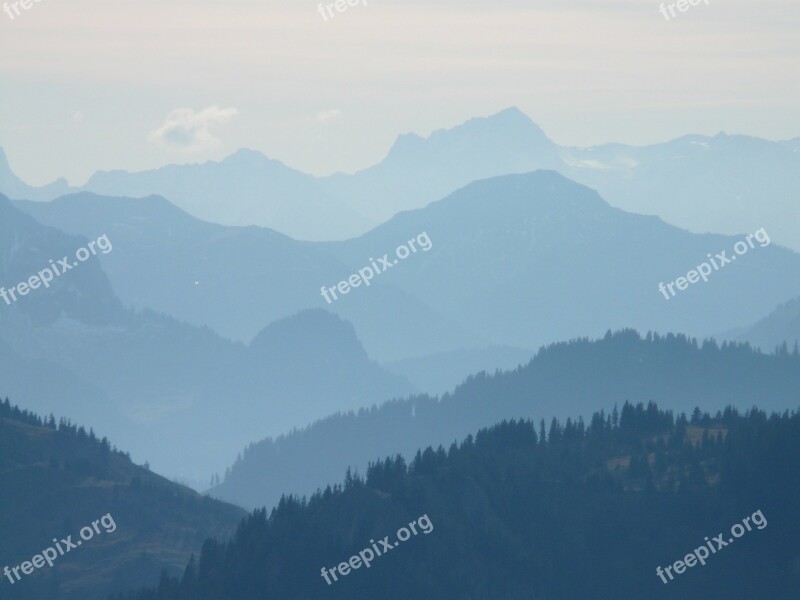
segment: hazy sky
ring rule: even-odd
[[[16,173],[30,183],[41,184],[62,175],[78,186],[96,169],[140,170],[170,163],[216,160],[243,146],[257,149],[296,168],[317,174],[362,169],[382,159],[398,134],[413,131],[421,135],[514,105],[526,112],[556,142],[567,145],[589,145],[613,140],[639,144],[669,139],[687,133],[744,133],[774,139],[800,137],[800,0],[708,0],[667,21],[659,11],[659,2],[648,0],[425,1],[369,0],[324,21],[312,0],[180,1],[176,0],[42,0],[13,19],[0,12],[0,140]]]

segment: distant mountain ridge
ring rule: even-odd
[[[775,310],[751,326],[739,328],[721,335],[721,338],[746,342],[767,352],[771,352],[785,345],[787,351],[792,351],[793,347],[800,344],[800,296],[778,306]]]
[[[44,223],[87,236],[100,229],[119,242],[114,252],[101,258],[123,302],[139,307],[149,307],[232,338],[248,341],[267,324],[309,308],[326,308],[352,323],[370,358],[385,363],[441,353],[498,346],[530,348],[573,337],[600,335],[609,328],[635,327],[640,330],[680,331],[701,337],[756,321],[777,305],[800,295],[800,255],[774,245],[753,248],[736,264],[714,273],[708,283],[699,283],[669,301],[658,292],[658,283],[672,281],[705,260],[708,252],[731,251],[738,238],[686,233],[656,218],[632,214],[610,207],[597,193],[550,170],[477,181],[424,208],[403,212],[362,236],[343,242],[301,242],[262,228],[228,228],[199,221],[159,199],[111,199],[84,193],[49,203],[19,202],[15,205]],[[432,244],[429,252],[418,252],[330,305],[320,295],[321,286],[337,285],[368,263],[425,231]]]
[[[10,166],[4,149],[0,146],[0,194],[3,194],[14,199],[22,199],[38,201],[48,201],[65,194],[75,191],[63,177],[47,185],[38,187],[28,185],[15,175]]]
[[[434,131],[427,139],[411,133],[399,136],[384,160],[374,166],[351,175],[336,174],[324,180],[341,197],[353,202],[361,212],[372,217],[376,225],[385,221],[401,211],[421,208],[477,180],[503,175],[528,172],[541,169],[556,169],[560,166],[559,149],[533,121],[516,108],[509,108],[491,116],[475,118],[450,129]]]
[[[399,136],[382,162],[355,173],[316,177],[304,174],[252,150],[240,150],[221,161],[187,165],[173,165],[134,174],[119,170],[98,172],[80,189],[106,195],[127,196],[161,195],[197,217],[229,225],[262,225],[302,240],[340,240],[362,234],[401,211],[420,208],[476,180],[549,168],[599,191],[614,206],[637,213],[658,215],[669,223],[699,233],[739,234],[766,227],[777,242],[800,251],[800,209],[795,200],[800,193],[800,138],[777,142],[739,135],[686,135],[667,142],[638,147],[614,142],[586,148],[561,146],[548,138],[539,126],[514,106],[487,117],[474,118],[449,129],[436,131],[425,139],[413,133]],[[63,181],[41,189],[27,188],[0,161],[0,191],[16,199],[48,200],[73,191]]]
[[[232,461],[245,439],[255,440],[302,426],[342,408],[358,408],[415,392],[415,387],[369,360],[352,327],[336,316],[321,310],[295,311],[283,321],[264,326],[251,345],[232,342],[203,327],[197,327],[149,310],[136,311],[123,308],[96,257],[62,276],[48,289],[40,288],[11,305],[0,303],[0,377],[25,407],[44,412],[56,411],[111,435],[140,460],[149,460],[158,471],[201,485]],[[159,246],[149,248],[132,228],[128,237],[87,224],[88,236],[73,235],[42,225],[0,196],[0,286],[12,287],[47,265],[49,259],[72,254],[90,238],[107,232],[114,249],[104,257],[125,256],[127,243],[144,250],[147,259],[128,273],[131,278],[137,267],[145,278],[148,267],[158,263]],[[147,210],[155,211],[165,239],[187,237],[180,227],[171,228],[166,215],[179,209],[155,201]],[[200,444],[190,452],[173,452],[176,444],[189,447],[213,431],[214,445]],[[220,237],[225,237],[225,227],[204,224]],[[193,261],[202,259],[196,248],[186,249]],[[292,239],[274,233],[275,242]],[[190,278],[192,291],[199,292]]]
[[[155,194],[167,197],[179,207],[201,219],[227,225],[264,225],[300,239],[324,239],[332,226],[343,236],[354,235],[370,225],[369,221],[332,194],[315,178],[295,170],[256,151],[242,149],[221,161],[189,165],[169,165],[159,169],[137,173],[128,173],[124,171],[97,172],[82,189],[103,195],[120,196],[147,196]]]

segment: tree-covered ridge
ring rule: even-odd
[[[230,541],[206,540],[199,560],[190,564],[181,580],[163,577],[157,588],[128,595],[125,600],[218,600],[410,598],[431,599],[627,599],[795,598],[800,585],[800,553],[796,542],[800,526],[795,500],[800,492],[800,412],[770,415],[755,408],[743,414],[731,407],[713,416],[696,411],[689,417],[659,410],[655,404],[625,404],[620,411],[595,414],[588,422],[511,420],[481,431],[458,444],[419,451],[409,465],[400,455],[371,464],[364,477],[348,473],[344,484],[328,487],[307,498],[285,497],[269,514],[263,509],[250,514]],[[373,564],[328,587],[320,575],[320,567],[334,565],[365,546],[370,539],[379,539],[421,514],[428,514],[435,527],[431,535],[416,537]],[[770,526],[747,536],[700,567],[665,586],[656,575],[655,566],[669,564],[755,510],[762,510]]]
[[[352,413],[336,414],[299,431],[274,439],[269,438],[248,446],[213,495],[246,507],[273,506],[283,493],[308,494],[330,482],[350,465],[365,469],[369,459],[400,453],[410,460],[418,448],[450,444],[480,429],[510,419],[572,418],[579,416],[589,419],[594,410],[630,400],[653,401],[676,411],[690,413],[698,404],[715,413],[729,405],[744,411],[757,403],[764,411],[782,411],[795,405],[800,394],[800,353],[782,350],[776,354],[764,354],[745,344],[696,340],[684,335],[647,333],[644,337],[632,330],[621,330],[598,340],[580,339],[543,347],[529,363],[509,372],[483,373],[472,376],[452,392],[439,398],[421,395],[388,402]]]
[[[100,454],[113,453],[130,459],[130,455],[113,447],[105,436],[100,440],[96,435],[91,427],[88,432],[84,427],[73,423],[68,419],[61,417],[57,423],[55,417],[52,413],[47,417],[43,417],[32,411],[21,409],[17,406],[11,404],[7,397],[4,401],[0,402],[0,427],[2,427],[3,419],[8,419],[36,427],[49,429],[56,432],[65,439],[73,440],[80,444],[97,450]],[[4,452],[0,457],[7,459],[14,448],[3,448]]]
[[[63,419],[57,423],[52,415],[45,418],[6,402],[0,403],[0,565],[14,566],[42,551],[55,536],[77,538],[79,528],[106,514],[112,514],[118,528],[113,533],[97,537],[50,568],[40,569],[14,584],[6,578],[0,581],[0,597],[4,600],[92,600],[106,598],[109,593],[127,590],[147,584],[164,568],[179,574],[193,552],[198,552],[207,536],[229,535],[246,513],[240,509],[212,499],[162,477],[132,462],[129,455],[114,449],[106,438],[99,439],[93,432]]]

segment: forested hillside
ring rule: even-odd
[[[774,355],[762,354],[743,344],[717,344],[711,341],[700,343],[681,335],[648,335],[643,337],[631,330],[607,334],[601,341],[577,340],[545,347],[528,364],[509,372],[476,375],[444,397],[415,396],[357,412],[334,415],[303,430],[249,446],[212,494],[249,509],[261,506],[273,507],[283,493],[309,494],[342,474],[348,466],[362,469],[375,457],[400,453],[409,459],[417,449],[432,445],[448,445],[482,428],[513,418],[589,417],[595,409],[609,409],[628,400],[654,401],[677,411],[689,412],[698,404],[714,412],[730,405],[745,410],[756,404],[769,411],[794,407],[800,395],[800,354],[787,352]]]
[[[165,568],[170,572],[177,572],[193,553],[200,550],[203,539],[210,535],[228,536],[245,513],[241,509],[200,495],[190,489],[167,480],[132,462],[127,454],[113,448],[106,438],[99,439],[93,431],[52,416],[46,419],[11,405],[7,398],[0,407],[0,567],[19,565],[53,544],[53,538],[62,539],[69,535],[78,540],[78,530],[109,514],[115,525],[113,532],[105,532],[58,558],[52,567],[46,565],[12,583],[5,576],[0,582],[0,598],[7,600],[89,600],[106,597],[109,592],[142,585]]]
[[[800,413],[769,416],[756,408],[744,414],[730,408],[713,416],[695,410],[690,419],[659,410],[655,404],[625,404],[619,413],[596,414],[588,421],[551,422],[545,435],[545,422],[511,421],[481,431],[447,450],[428,448],[407,465],[399,456],[372,464],[363,479],[349,474],[344,486],[329,487],[307,499],[286,498],[270,513],[259,509],[243,522],[231,541],[206,541],[198,563],[191,563],[180,580],[163,577],[157,588],[125,596],[126,600],[370,599],[606,599],[623,600],[796,599],[800,583],[800,518],[795,506],[800,487]],[[426,515],[434,529],[390,549],[365,569],[358,567],[329,585],[320,573],[422,515]],[[656,575],[656,568],[673,564],[720,532],[726,532],[752,514],[755,525],[736,540],[666,584]]]

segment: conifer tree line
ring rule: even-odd
[[[559,421],[508,420],[449,446],[420,450],[409,464],[399,455],[372,462],[364,475],[347,471],[343,483],[329,486],[308,498],[284,497],[273,511],[257,510],[247,517],[230,540],[206,540],[197,559],[193,557],[180,578],[163,574],[156,587],[116,597],[111,600],[213,600],[410,598],[433,599],[561,599],[598,598],[630,599],[795,598],[800,585],[800,517],[796,508],[800,490],[800,412],[767,415],[756,407],[744,413],[730,407],[713,415],[695,409],[690,416],[659,409],[656,404],[626,403],[619,409],[594,414],[587,424],[583,419]],[[361,569],[333,586],[326,586],[319,571],[425,512],[437,526],[431,535],[413,539],[367,570]],[[737,542],[704,566],[665,586],[654,572],[657,565],[669,563],[755,510],[762,510],[771,526]]]

